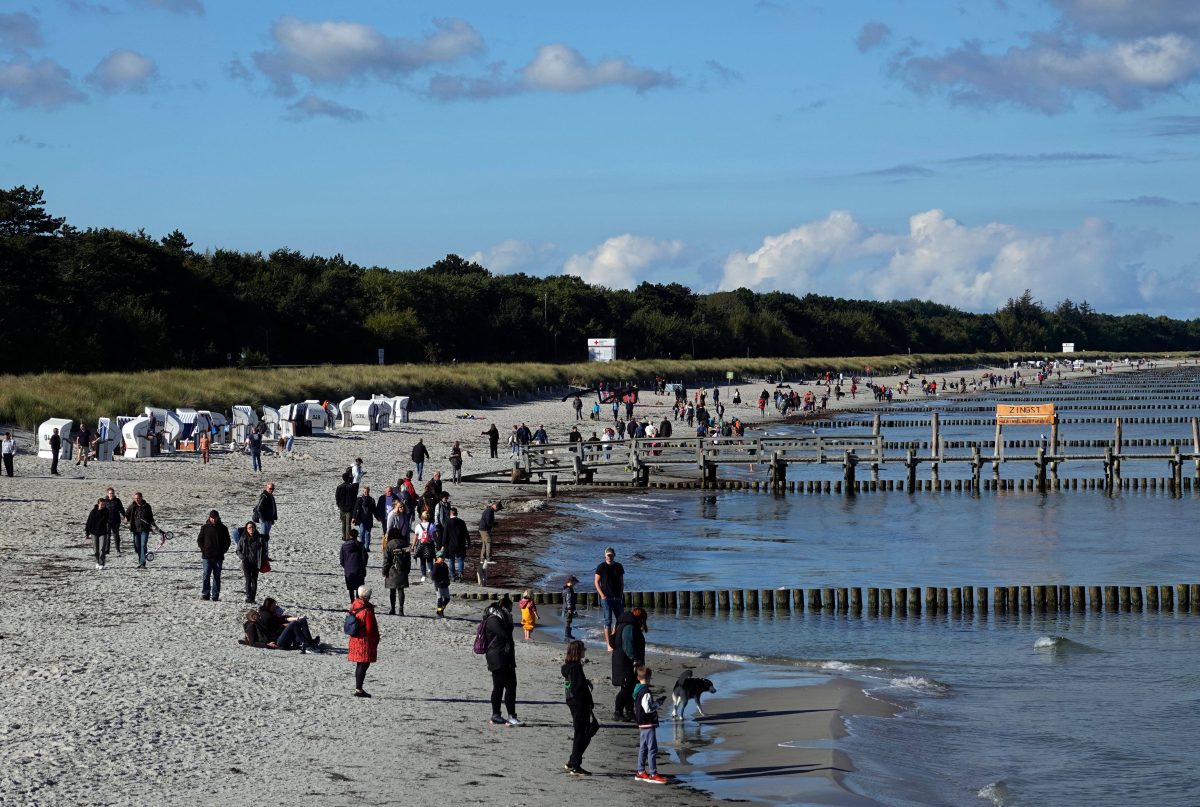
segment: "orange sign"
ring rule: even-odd
[[[1055,404],[1035,404],[1033,405],[997,405],[997,423],[1001,425],[1052,425],[1055,418]]]

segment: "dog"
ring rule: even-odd
[[[671,715],[673,719],[683,719],[686,707],[690,701],[695,701],[699,716],[706,716],[701,707],[701,696],[705,693],[716,693],[715,687],[709,679],[693,677],[692,670],[684,670],[677,680],[672,691],[673,706]]]

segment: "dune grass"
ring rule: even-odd
[[[810,377],[828,371],[861,374],[868,365],[878,373],[890,373],[895,367],[931,371],[1006,365],[1032,356],[1022,353],[924,354],[867,357],[617,361],[610,363],[547,364],[539,363],[427,365],[328,365],[292,368],[164,370],[129,373],[0,375],[0,422],[31,430],[49,417],[81,418],[93,423],[97,417],[140,413],[145,406],[182,407],[227,411],[233,404],[275,405],[307,399],[334,400],[380,393],[411,396],[414,408],[437,406],[470,408],[498,395],[532,393],[539,389],[604,381],[650,385],[657,374],[671,381],[698,383],[723,379],[729,370],[740,380],[757,379],[783,371],[789,378]],[[1071,358],[1121,358],[1119,354],[1079,353]]]

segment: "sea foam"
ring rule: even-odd
[[[1006,783],[1002,780],[988,784],[980,789],[977,794],[978,798],[988,801],[996,807],[1004,807],[1010,803],[1011,795]]]

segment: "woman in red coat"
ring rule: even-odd
[[[357,590],[357,597],[351,605],[349,612],[359,621],[360,629],[357,635],[349,636],[348,647],[348,660],[356,665],[355,680],[356,688],[353,696],[367,698],[371,697],[363,688],[366,672],[371,663],[377,661],[377,649],[380,639],[379,629],[371,600],[371,589],[363,584]]]

